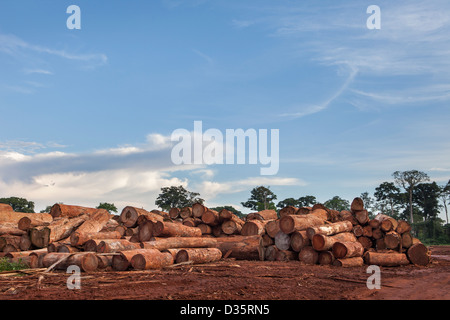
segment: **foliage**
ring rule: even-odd
[[[0,272],[2,271],[6,271],[19,270],[28,268],[28,266],[19,259],[19,261],[17,262],[12,262],[9,258],[3,257],[1,258],[0,259]]]
[[[99,206],[95,207],[98,209],[104,209],[108,211],[110,213],[114,212],[117,213],[118,211],[117,207],[113,204],[109,203],[104,202],[106,203],[100,203]]]
[[[34,213],[34,209],[35,203],[32,201],[28,201],[27,199],[18,197],[11,197],[7,198],[0,198],[0,203],[2,203],[7,204],[11,206],[15,212]]]
[[[240,211],[231,206],[219,206],[217,207],[209,208],[218,212],[219,212],[223,209],[225,209],[231,212],[240,218],[245,218],[243,217],[247,216]]]
[[[335,196],[331,199],[327,200],[324,204],[324,206],[330,209],[340,211],[346,210],[350,210],[350,204],[348,200],[343,199],[338,196]]]
[[[275,205],[273,201],[277,199],[277,197],[269,188],[271,187],[258,186],[251,190],[251,196],[247,202],[240,202],[244,207],[249,208],[253,210],[260,211],[268,209],[276,209]]]
[[[154,203],[160,208],[167,211],[174,207],[178,208],[189,207],[195,203],[199,203],[203,204],[204,199],[199,198],[200,194],[198,193],[188,191],[184,187],[180,185],[181,186],[162,187],[161,192]]]

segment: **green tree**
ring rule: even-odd
[[[34,213],[34,209],[35,203],[32,201],[28,201],[27,199],[18,197],[11,197],[7,198],[0,198],[0,203],[2,203],[7,204],[11,206],[15,212]]]
[[[276,209],[274,202],[278,197],[269,189],[271,187],[258,186],[251,190],[251,196],[248,201],[240,203],[245,207],[253,210],[260,211],[268,209]]]
[[[324,204],[324,206],[330,209],[339,211],[348,210],[350,209],[350,204],[348,200],[343,199],[338,196],[335,196],[331,199],[327,200]]]
[[[211,208],[209,208],[218,212],[219,212],[223,209],[225,209],[233,213],[240,218],[245,218],[243,217],[247,216],[240,211],[236,209],[232,206],[220,206]]]
[[[50,213],[52,206],[46,206],[47,207],[39,212],[41,213]]]
[[[317,200],[315,196],[307,195],[306,196],[300,197],[299,198],[297,201],[298,201],[298,206],[301,207],[307,207],[312,206],[317,203]]]
[[[291,198],[287,198],[277,203],[276,207],[281,209],[286,207],[289,206],[298,207],[299,203],[297,199]]]
[[[416,185],[422,182],[425,182],[430,180],[428,175],[426,173],[416,170],[411,170],[409,171],[396,171],[392,174],[394,178],[395,183],[405,189],[409,196],[410,221],[412,223],[414,223],[413,196],[413,191]]]
[[[390,182],[383,182],[376,188],[374,193],[375,199],[379,202],[382,213],[387,213],[389,210],[389,215],[395,218],[399,216],[399,206],[402,202],[403,198],[401,194],[401,190],[397,187],[396,187],[394,183]]]
[[[104,209],[108,211],[110,213],[114,212],[117,213],[118,211],[117,207],[113,204],[109,203],[104,202],[106,203],[101,203],[95,208],[100,209]]]
[[[195,192],[190,192],[180,185],[181,186],[162,187],[161,192],[154,203],[160,208],[167,211],[173,208],[178,208],[189,207],[196,203],[204,204],[204,199],[200,198],[200,194]]]
[[[440,200],[442,201],[445,212],[446,218],[446,223],[449,224],[448,214],[448,210],[447,205],[448,204],[450,203],[450,179],[447,184],[445,186],[441,186],[440,189]]]

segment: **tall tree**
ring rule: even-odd
[[[335,196],[331,199],[327,200],[324,204],[324,206],[330,209],[340,211],[345,210],[349,210],[350,208],[350,204],[348,200],[343,199],[338,196]]]
[[[259,211],[269,209],[276,209],[274,202],[278,197],[270,190],[270,187],[259,186],[251,189],[251,195],[248,201],[241,203],[244,207]]]
[[[408,171],[396,171],[393,173],[393,177],[396,184],[404,188],[407,192],[409,196],[410,220],[411,223],[414,223],[413,210],[413,191],[415,186],[422,182],[425,182],[430,180],[429,176],[425,173],[417,170],[412,170]]]
[[[360,197],[363,201],[364,206],[366,210],[370,213],[372,212],[372,210],[374,203],[374,199],[370,196],[368,192],[367,191],[362,193],[361,193]]]
[[[298,207],[299,205],[299,203],[297,199],[291,198],[287,198],[279,202],[278,203],[276,206],[281,209],[282,208],[284,208],[288,206]]]
[[[396,187],[394,183],[390,182],[383,182],[376,188],[374,194],[376,201],[381,202],[382,204],[382,210],[383,214],[385,205],[388,205],[390,210],[390,216],[395,217],[399,214],[398,213],[397,206],[400,204],[402,199],[401,194],[401,190],[397,187]]]
[[[307,207],[312,206],[317,203],[317,200],[315,196],[307,195],[305,196],[299,197],[298,202],[298,206],[301,207]]]
[[[161,192],[157,198],[155,204],[162,209],[167,211],[174,207],[179,208],[187,207],[191,206],[196,203],[201,203],[202,205],[205,199],[199,198],[200,194],[195,192],[190,192],[180,185],[181,186],[162,187]]]
[[[450,179],[447,184],[445,186],[441,186],[440,189],[440,198],[443,203],[444,208],[446,217],[446,223],[449,224],[448,214],[448,210],[447,205],[448,204],[450,203]]]
[[[18,197],[11,197],[7,198],[0,198],[0,203],[2,203],[7,204],[11,206],[15,212],[34,213],[34,209],[35,203],[32,201],[28,201],[27,199]]]

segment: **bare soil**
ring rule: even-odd
[[[214,263],[199,265],[187,265],[149,271],[128,271],[124,272],[102,271],[91,273],[82,273],[81,290],[67,289],[67,279],[71,275],[61,271],[52,271],[39,280],[39,274],[15,276],[0,276],[0,300],[178,300],[365,300],[450,300],[450,246],[431,246],[432,262],[425,267],[411,265],[400,267],[381,267],[381,289],[367,289],[367,280],[371,273],[367,273],[367,266],[347,268],[328,266],[305,266],[298,261],[282,262],[260,261],[247,261],[227,259]]]

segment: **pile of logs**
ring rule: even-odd
[[[399,266],[408,264],[427,265],[430,261],[430,254],[426,246],[421,243],[419,239],[412,237],[409,223],[401,220],[397,221],[391,217],[379,213],[374,219],[369,219],[369,215],[364,206],[362,199],[356,197],[352,202],[350,211],[337,211],[328,209],[321,204],[317,204],[312,207],[295,208],[290,206],[280,210],[280,218],[266,223],[265,232],[261,237],[261,243],[264,260],[299,260],[305,264],[313,264],[343,266],[361,266],[365,264],[384,266]]]
[[[286,207],[278,213],[274,210],[265,210],[249,214],[243,220],[225,208],[219,212],[198,204],[185,208],[173,208],[168,212],[156,210],[149,211],[131,206],[124,207],[120,215],[112,215],[107,210],[70,205],[55,204],[49,213],[15,213],[10,206],[0,204],[0,256],[25,263],[31,268],[46,268],[65,269],[71,265],[77,265],[84,271],[110,269],[119,271],[133,269],[137,270],[162,268],[181,263],[205,263],[227,258],[243,260],[298,260],[306,264],[325,264],[343,266],[359,266],[365,263],[383,266],[394,266],[408,264],[428,265],[429,261],[428,249],[416,239],[411,237],[409,224],[381,214],[370,221],[361,199],[355,198],[350,211],[339,212],[325,208],[322,204],[302,208]]]

